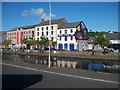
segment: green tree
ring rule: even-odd
[[[57,44],[57,42],[52,42],[54,49]]]
[[[95,45],[99,44],[103,49],[106,45],[107,47],[111,45],[110,41],[106,38],[105,38],[103,33],[101,33],[97,36],[96,36],[94,41],[93,44]]]
[[[5,46],[5,48],[9,45],[10,45],[12,40],[4,40],[2,43],[3,46]]]
[[[27,44],[28,40],[24,39],[22,40],[22,44]]]
[[[45,38],[41,37],[41,38],[40,42],[39,40],[36,40],[36,44],[39,44],[40,45],[40,49],[42,52],[45,45],[49,45],[49,40]]]

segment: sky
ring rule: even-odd
[[[51,6],[52,12],[50,15],[51,15],[52,19],[63,18],[64,18],[69,22],[83,21],[88,29],[89,31],[90,29],[93,31],[118,31],[118,3],[116,2],[51,2]],[[46,20],[50,19],[49,18],[49,3],[47,2],[3,2],[2,5],[2,30],[5,31],[11,30],[13,28],[24,26],[37,24],[40,23],[41,18],[43,18]]]

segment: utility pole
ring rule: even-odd
[[[48,0],[49,4],[49,53],[48,64],[48,68],[50,68],[51,64],[51,63],[50,60],[51,62],[50,58],[51,60],[50,53],[50,49],[51,37],[51,4],[49,0]]]

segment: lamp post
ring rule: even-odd
[[[49,31],[49,54],[48,63],[48,67],[49,69],[51,64],[50,61],[50,57],[51,59],[50,54],[50,50],[51,38],[51,5],[50,0],[48,0],[49,4],[49,28],[50,26]]]

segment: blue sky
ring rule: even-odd
[[[52,19],[61,18],[67,18],[65,19],[69,22],[83,21],[88,29],[89,31],[90,29],[93,31],[118,31],[118,3],[116,2],[71,2],[73,3],[67,2],[51,2],[52,10],[52,15],[51,13]],[[37,24],[39,23],[41,18],[43,18],[47,20],[49,17],[49,9],[48,2],[11,2],[3,2],[2,5],[2,29],[3,31],[7,31],[13,28],[21,26],[32,25]]]

